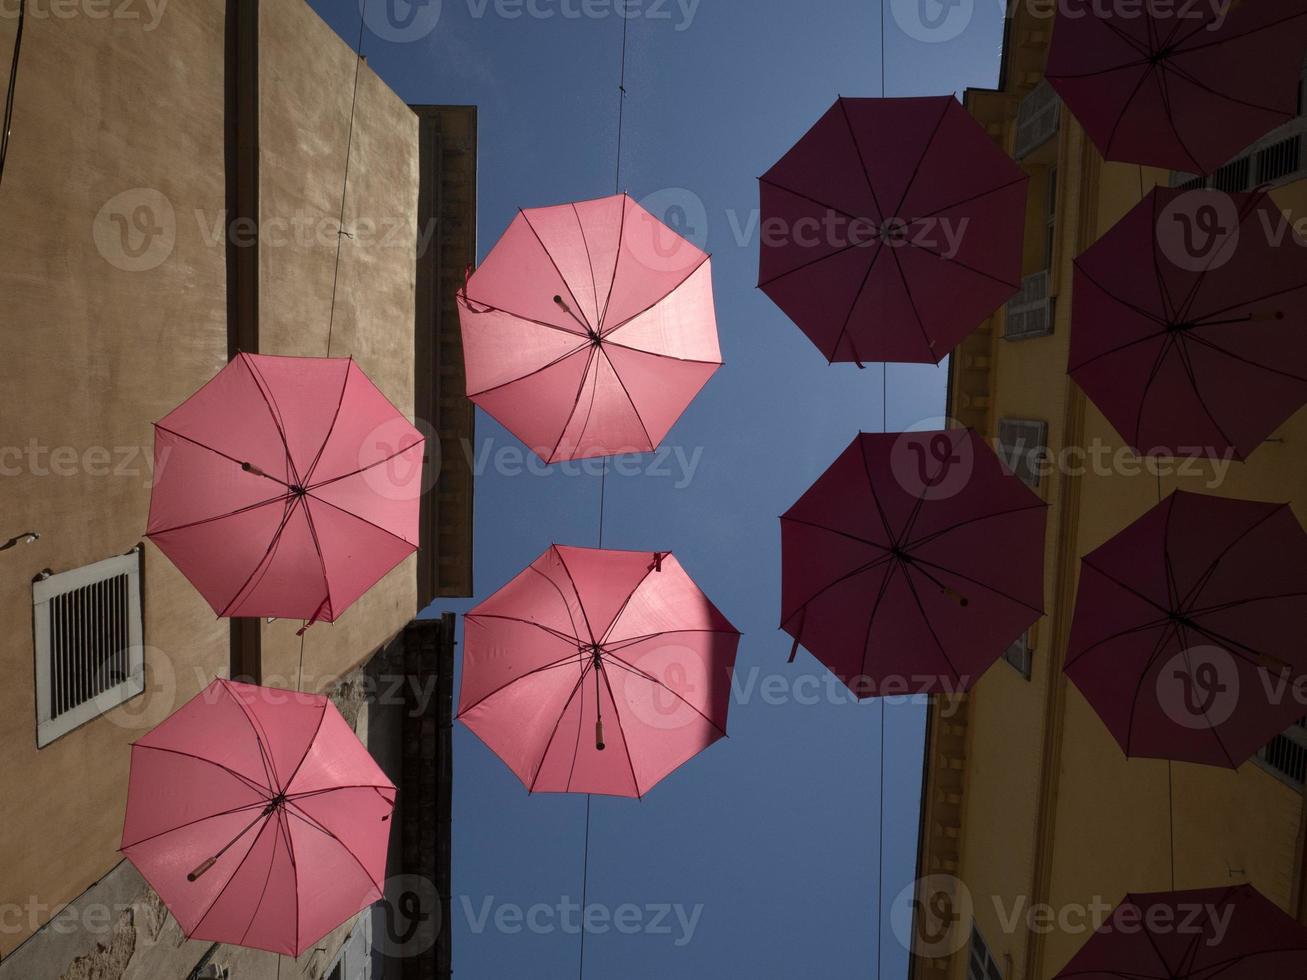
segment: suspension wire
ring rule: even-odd
[[[624,107],[627,94],[626,80],[627,49],[629,33],[629,18],[622,12],[623,28],[619,90],[619,108],[618,119],[615,194],[621,194],[621,168],[623,141]]]
[[[1171,889],[1172,893],[1176,890],[1175,835],[1174,804],[1173,761],[1167,760],[1168,772],[1168,798],[1170,837],[1170,867]]]
[[[359,83],[363,59],[363,48],[368,0],[363,0],[360,9],[358,36],[355,49],[356,59],[348,132],[344,174],[337,234],[337,246],[333,274],[326,356],[330,358],[334,331],[334,319],[342,251],[344,238],[349,234],[344,229],[354,130]]]
[[[26,0],[20,0],[19,11],[3,117],[3,123],[0,129],[0,181],[2,181],[9,145],[13,113],[16,96],[17,80],[27,5]]]
[[[300,632],[299,664],[298,669],[296,691],[302,693],[302,684],[306,633],[308,624],[305,622],[305,629]]]
[[[585,843],[583,857],[583,869],[581,899],[580,948],[580,955],[578,973],[578,980],[583,980],[586,931],[586,910],[588,883],[588,857],[590,838],[591,794],[586,793]]]
[[[876,903],[877,925],[876,976],[879,980],[881,973],[883,942],[883,897],[884,893],[883,880],[884,865],[883,856],[884,832],[884,804],[885,770],[886,701],[882,698],[880,704],[880,743],[878,803],[879,811],[879,819],[877,861],[877,892]]]
[[[602,462],[601,484],[599,498],[598,546],[599,550],[603,548],[604,532],[605,501],[606,495],[607,460],[606,456]]]

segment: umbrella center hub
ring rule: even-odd
[[[288,489],[291,495],[298,497],[306,496],[307,490],[303,486],[297,485],[290,485]]]
[[[1167,331],[1173,333],[1182,333],[1194,329],[1198,324],[1188,321],[1186,322],[1167,323]]]
[[[900,562],[909,563],[913,560],[911,554],[900,546],[896,545],[890,551],[891,556]]]
[[[587,649],[591,656],[594,667],[599,668],[602,664],[602,655],[603,651],[601,646],[597,644],[593,644]]]
[[[281,809],[285,807],[287,801],[286,792],[281,792],[272,798],[265,809],[264,816],[269,816]]]
[[[1189,617],[1180,612],[1173,611],[1168,614],[1168,619],[1172,622],[1180,626],[1190,629],[1197,629],[1197,624]]]
[[[1151,54],[1149,58],[1149,62],[1154,65],[1160,64],[1171,58],[1175,52],[1174,47],[1167,47]]]

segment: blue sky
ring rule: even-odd
[[[628,59],[623,187],[711,251],[725,365],[668,437],[669,456],[632,465],[641,475],[608,477],[605,545],[675,552],[701,587],[743,632],[728,738],[685,766],[640,802],[594,799],[588,900],[612,910],[627,904],[632,936],[612,931],[587,939],[586,977],[606,979],[876,977],[879,703],[827,697],[823,668],[805,653],[788,667],[789,637],[779,632],[779,517],[859,432],[882,429],[881,368],[828,367],[810,342],[756,289],[758,177],[840,96],[880,94],[880,9],[873,0],[633,0]],[[604,196],[613,192],[621,21],[612,0],[444,0],[434,29],[402,0],[372,0],[364,46],[370,65],[409,103],[471,103],[480,106],[479,239],[483,257],[519,208]],[[512,910],[579,900],[585,797],[529,797],[518,781],[466,728],[455,726],[453,970],[470,980],[575,977],[579,937],[561,929],[559,913],[536,913],[537,929],[517,928]],[[492,593],[554,542],[593,546],[597,531],[599,478],[557,468],[542,476],[518,464],[518,441],[482,413],[477,421],[476,578],[478,601]],[[980,0],[960,37],[926,44],[900,31],[896,16],[912,6],[888,0],[886,70],[889,95],[941,94],[995,84],[1002,30],[998,4]],[[887,710],[884,903],[913,879],[924,715],[920,704],[896,703]],[[889,428],[901,429],[943,415],[945,368],[893,365],[888,371]],[[351,46],[358,36],[358,2],[311,2]],[[880,976],[905,977],[906,955],[886,923]],[[465,611],[472,603],[445,603],[431,609]]]

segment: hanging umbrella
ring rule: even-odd
[[[1236,768],[1307,712],[1294,687],[1307,668],[1300,627],[1307,616],[1307,537],[1288,506],[1176,492],[1130,527],[1084,558],[1065,671],[1129,756],[1185,761]]]
[[[1307,976],[1307,930],[1250,885],[1224,888],[1127,896],[1106,923],[1096,931],[1055,980],[1267,980]]]
[[[1069,373],[1129,443],[1141,453],[1179,456],[1198,452],[1233,453],[1242,460],[1307,401],[1307,271],[1302,242],[1289,230],[1278,244],[1267,236],[1286,219],[1272,201],[1263,194],[1226,195],[1216,191],[1182,191],[1158,188],[1076,261]]]
[[[937,363],[1020,287],[1027,177],[952,96],[924,98],[842,99],[761,179],[761,225],[760,286],[832,362],[883,361]]]
[[[328,698],[246,685],[219,679],[134,745],[122,850],[170,909],[187,937],[299,956],[335,927],[382,897],[395,790]]]
[[[1045,503],[1014,476],[971,429],[941,432],[861,435],[782,518],[782,628],[807,648],[861,698],[897,693],[966,689],[1042,615]]]
[[[731,680],[740,634],[698,589],[672,554],[599,550],[553,546],[515,579],[465,616],[465,651],[459,716],[509,767],[532,792],[598,794],[639,798],[675,769],[725,735]]]
[[[417,549],[424,439],[350,359],[293,358],[240,354],[204,387],[155,426],[156,483],[152,491],[148,535],[196,587],[218,615],[333,621],[394,566]]]
[[[459,295],[468,396],[548,463],[655,450],[720,364],[709,256],[624,195],[521,212]]]
[[[1217,3],[1154,2],[1114,6],[1097,0],[1061,0],[1046,68],[1047,77],[1107,160],[1208,175],[1262,135],[1297,116],[1299,79],[1307,44],[1307,13],[1300,0],[1253,0]]]

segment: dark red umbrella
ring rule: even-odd
[[[1216,191],[1182,191],[1158,188],[1076,261],[1070,374],[1132,447],[1148,455],[1190,455],[1196,452],[1232,453],[1243,459],[1307,401],[1307,244],[1293,235],[1278,207],[1264,194],[1227,195]]]
[[[944,685],[965,690],[1042,615],[1045,503],[1008,471],[992,450],[971,430],[861,435],[782,518],[782,627],[825,664],[860,698],[878,696],[894,683],[898,693],[934,691]]]
[[[465,651],[459,718],[507,764],[531,792],[599,794],[639,798],[679,766],[725,736],[732,674],[740,634],[702,593],[671,553],[613,551],[553,546],[510,583],[466,615]]]
[[[1229,888],[1126,896],[1107,922],[1097,930],[1055,980],[1256,980],[1285,980],[1307,976],[1307,930],[1248,884]]]
[[[1249,0],[1232,3],[1186,3],[1170,0],[1115,5],[1097,0],[1061,0],[1047,64],[1047,78],[1108,160],[1207,174],[1219,168],[1254,140],[1297,115],[1299,81],[1307,39],[1307,10],[1300,0]]]
[[[760,287],[797,324],[831,362],[883,361],[937,363],[1020,287],[1027,175],[1009,159],[952,96],[921,98],[841,99],[761,180],[761,226]]]
[[[1288,506],[1177,492],[1084,559],[1065,670],[1129,756],[1166,759],[1237,768],[1258,749],[1307,713],[1294,688],[1307,667],[1301,636],[1307,616],[1307,536]]]

